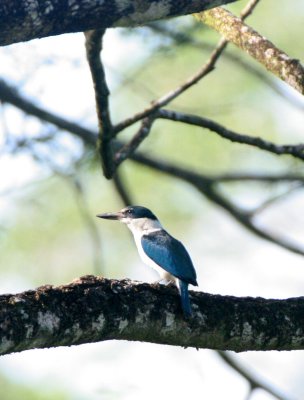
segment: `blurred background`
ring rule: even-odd
[[[8,103],[2,103],[0,110],[0,293],[14,293],[46,284],[64,284],[82,275],[96,274],[111,278],[125,278],[153,282],[158,277],[140,262],[130,234],[123,225],[95,219],[96,213],[119,210],[123,204],[112,182],[104,179],[96,153],[74,136],[23,112]],[[2,400],[31,399],[152,399],[162,396],[170,398],[249,399],[248,382],[222,361],[216,352],[140,343],[112,341],[64,348],[35,350],[0,357],[0,391]],[[121,178],[134,202],[151,208],[170,232],[185,244],[196,266],[200,291],[226,295],[283,298],[304,295],[304,258],[256,237],[238,224],[232,217],[206,199],[188,184],[127,161],[120,168]],[[118,122],[144,108],[153,100],[181,84],[202,66],[219,39],[218,35],[188,16],[133,29],[108,29],[102,55],[111,92],[111,109],[114,122]],[[231,45],[213,72],[171,104],[170,108],[210,118],[232,130],[282,144],[295,144],[303,141],[304,99],[240,51]],[[17,89],[19,93],[42,108],[95,131],[97,127],[94,96],[89,69],[86,61],[83,34],[69,34],[0,48],[0,78]],[[303,173],[303,164],[289,156],[275,156],[248,146],[229,142],[206,130],[162,120],[156,122],[149,136],[141,146],[143,152],[207,175],[227,173],[280,174]],[[274,184],[245,181],[222,184],[221,191],[241,207],[250,210],[273,198],[277,199],[256,216],[259,225],[288,239],[304,249],[304,188],[292,182]],[[292,6],[272,0],[263,0],[247,22],[292,57],[304,61],[303,21],[304,3],[296,2]],[[304,361],[301,351],[289,352],[250,352],[232,355],[242,364],[286,395],[286,399],[304,399],[303,375]],[[249,396],[253,400],[266,400],[274,398],[264,390],[256,390]],[[241,1],[228,8],[237,13],[247,2]],[[137,127],[122,134],[120,138],[130,138]]]

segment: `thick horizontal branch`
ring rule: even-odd
[[[283,350],[304,349],[304,297],[279,300],[246,297],[242,298],[191,292],[191,299],[194,317],[190,321],[183,320],[177,288],[160,285],[152,285],[124,280],[112,280],[91,276],[85,276],[68,285],[57,287],[45,286],[15,295],[0,295],[0,354],[4,354],[37,348],[65,346],[109,340],[122,340],[139,341],[190,347],[240,351],[253,350]]]
[[[231,42],[246,52],[260,63],[267,69],[298,91],[304,95],[304,68],[298,60],[290,58],[288,55],[279,49],[271,42],[243,22],[242,20],[223,8],[220,7],[196,14],[196,17],[207,25],[219,32],[227,40]]]
[[[186,1],[168,0],[86,0],[79,0],[75,1],[67,0],[11,0],[0,2],[0,45],[6,45],[18,42],[55,35],[73,32],[79,32],[96,29],[104,29],[110,27],[124,26],[129,27],[141,25],[147,22],[194,13],[236,1],[238,0],[190,0]]]

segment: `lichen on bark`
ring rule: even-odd
[[[243,50],[265,67],[268,70],[287,83],[302,94],[304,94],[304,68],[299,61],[291,58],[281,50],[276,47],[272,42],[268,40],[259,33],[247,25],[241,19],[221,7],[195,14],[196,18],[208,26],[214,29],[222,35],[227,40]]]
[[[136,26],[159,19],[189,14],[238,0],[157,0],[76,0],[1,0],[0,5],[0,45],[7,45],[13,43],[60,34],[98,29],[104,29],[116,26],[124,26],[129,27]]]
[[[242,298],[214,295],[197,292],[190,292],[193,311],[193,318],[185,320],[180,306],[179,295],[176,288],[124,280],[112,280],[91,276],[84,276],[67,285],[57,287],[45,286],[18,294],[0,296],[0,355],[36,348],[65,346],[109,340],[118,340],[141,341],[187,347],[240,351],[257,350],[285,350],[304,349],[304,297],[284,300],[278,300],[246,297]]]

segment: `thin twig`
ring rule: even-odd
[[[256,376],[250,371],[242,365],[237,362],[234,357],[232,357],[226,352],[221,351],[217,351],[217,353],[221,358],[228,365],[237,372],[244,378],[247,380],[252,390],[259,388],[270,394],[279,400],[291,400],[292,398],[288,396],[284,395],[275,389],[274,385],[271,385]]]
[[[248,392],[249,393],[245,394],[244,400],[250,400],[253,394],[254,391],[255,390],[250,387],[252,386],[249,386]]]
[[[114,126],[114,131],[116,135],[123,130],[137,122],[142,119],[150,115],[173,100],[184,92],[199,81],[213,70],[216,62],[220,56],[226,46],[221,40],[215,49],[214,49],[209,58],[202,68],[194,75],[177,88],[171,91],[165,95],[154,101],[144,110],[135,114]]]
[[[82,185],[79,179],[74,175],[69,177],[68,181],[71,183],[75,192],[79,211],[87,227],[89,234],[91,238],[94,273],[96,275],[101,275],[103,271],[102,265],[101,240],[99,232],[95,223],[95,219],[92,218],[92,214],[89,210]]]
[[[243,20],[244,20],[251,15],[254,10],[258,4],[259,4],[260,0],[250,0],[247,4],[243,9],[240,14],[240,19]]]
[[[130,142],[121,147],[118,151],[115,152],[115,167],[117,168],[121,163],[132,155],[143,141],[149,134],[152,127],[152,125],[155,119],[154,115],[151,115],[151,116],[143,119],[140,127],[138,131],[133,137]]]
[[[304,182],[304,174],[291,174],[289,173],[273,175],[267,174],[252,174],[236,173],[231,174],[227,174],[213,175],[208,177],[213,180],[214,183],[219,182],[219,183],[230,182],[254,181],[277,184],[283,182]]]
[[[157,112],[156,117],[184,123],[208,129],[233,142],[250,145],[277,155],[291,155],[296,158],[304,160],[304,144],[294,145],[278,145],[260,138],[234,132],[215,122],[209,119],[190,114],[169,110],[162,109]]]
[[[289,189],[284,192],[277,195],[268,199],[261,204],[250,212],[250,216],[253,217],[257,216],[257,214],[260,214],[275,203],[276,203],[284,198],[288,197],[292,193],[300,189],[303,189],[304,185],[303,182],[289,188]]]
[[[125,206],[132,205],[133,203],[133,201],[129,192],[126,187],[126,186],[121,178],[121,175],[119,170],[116,170],[115,174],[113,176],[113,180],[116,190],[118,193],[122,201]]]
[[[0,79],[0,100],[4,103],[8,103],[13,105],[21,110],[27,114],[34,116],[43,121],[47,122],[56,126],[59,128],[70,132],[81,139],[86,143],[92,145],[96,144],[97,137],[96,133],[76,123],[67,120],[67,119],[48,111],[44,108],[37,105],[31,100],[20,94],[15,86],[10,85],[2,79]]]
[[[29,142],[28,146],[31,150],[33,158],[42,163],[44,163],[51,169],[53,173],[62,178],[65,179],[72,188],[76,196],[75,196],[80,214],[81,215],[86,226],[91,239],[92,247],[92,252],[94,273],[97,275],[100,275],[102,271],[102,265],[101,242],[99,232],[97,228],[94,220],[87,204],[83,188],[81,181],[77,178],[77,174],[75,170],[70,169],[69,171],[66,171],[56,165],[52,159],[42,156],[39,152],[35,151],[33,147],[31,142]]]

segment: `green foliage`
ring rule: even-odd
[[[66,400],[71,398],[60,390],[52,390],[52,389],[48,391],[41,388],[30,387],[26,385],[13,383],[6,378],[2,374],[0,377],[1,400],[15,400],[19,399],[26,400]]]

